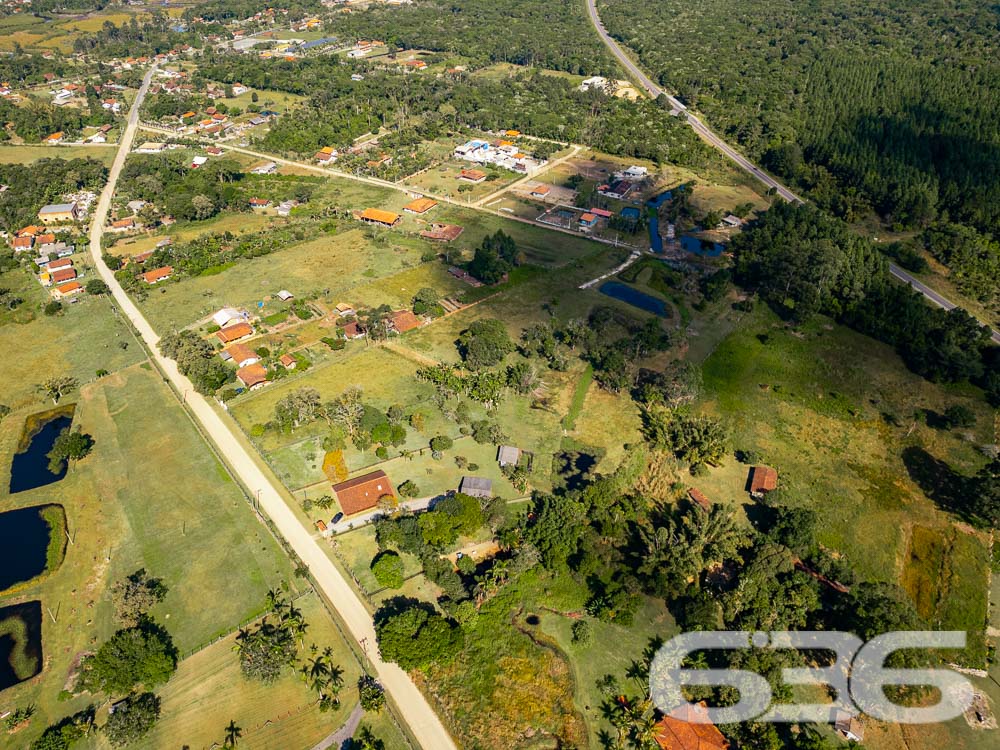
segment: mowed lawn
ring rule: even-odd
[[[254,515],[236,486],[231,482],[159,376],[144,363],[100,379],[63,401],[77,404],[74,424],[95,438],[92,454],[72,467],[63,481],[7,497],[9,462],[27,415],[52,406],[39,399],[0,421],[0,510],[52,502],[64,504],[70,537],[64,563],[56,572],[13,596],[0,600],[0,605],[40,598],[47,611],[43,623],[44,672],[33,680],[4,691],[4,703],[33,704],[39,709],[30,731],[21,736],[28,741],[47,724],[84,707],[89,696],[59,702],[56,697],[66,685],[75,659],[109,637],[115,629],[108,592],[112,583],[141,567],[165,581],[170,593],[151,613],[170,633],[183,656],[262,611],[267,590],[288,581],[296,589],[290,561]]]
[[[117,151],[117,146],[113,144],[107,145],[102,145],[88,146],[62,145],[51,146],[47,145],[0,145],[0,163],[23,164],[29,164],[44,158],[70,160],[87,158],[102,162],[109,167]]]
[[[974,473],[985,460],[975,447],[992,441],[993,415],[981,398],[968,387],[934,385],[909,372],[891,349],[847,329],[818,322],[794,332],[763,308],[757,311],[718,347],[704,364],[705,396],[699,409],[720,416],[731,431],[734,449],[754,450],[779,471],[782,502],[817,511],[819,541],[830,550],[845,555],[861,579],[889,581],[905,585],[926,617],[938,625],[983,630],[990,570],[984,537],[954,531],[954,517],[938,507],[912,477],[905,458],[920,449],[964,476]],[[718,502],[740,504],[749,502],[744,491],[748,468],[730,459],[706,477],[682,479]],[[977,415],[977,425],[971,430],[949,431],[928,426],[924,413],[940,414],[953,403],[967,406]],[[937,565],[927,557],[936,546],[941,548]],[[981,637],[969,653],[983,654]]]

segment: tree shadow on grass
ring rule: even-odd
[[[971,501],[971,481],[966,477],[953,470],[946,462],[938,459],[920,447],[912,446],[903,450],[902,458],[911,479],[920,486],[926,495],[942,509],[955,514],[965,521],[974,523],[978,520]]]

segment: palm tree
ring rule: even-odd
[[[235,720],[231,720],[225,730],[225,734],[224,747],[229,749],[236,748],[238,744],[238,740],[242,737],[243,732],[242,728],[235,724]]]

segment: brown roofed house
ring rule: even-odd
[[[27,235],[23,236],[15,237],[12,242],[12,246],[15,251],[22,251],[32,249],[34,242],[34,237],[31,235]]]
[[[390,317],[392,325],[397,332],[401,334],[414,329],[420,327],[421,323],[420,319],[412,312],[408,310],[393,312]]]
[[[51,277],[54,284],[61,284],[65,282],[70,281],[76,278],[77,274],[75,269],[70,267],[54,271]]]
[[[245,344],[237,343],[226,348],[224,352],[238,368],[242,368],[259,362],[259,357],[254,350]]]
[[[729,743],[714,724],[706,722],[704,704],[688,704],[681,709],[685,715],[679,719],[669,715],[665,716],[655,725],[653,738],[661,750],[728,750]]]
[[[421,230],[419,233],[421,237],[430,240],[446,242],[452,241],[462,234],[464,228],[460,226],[436,223],[432,223],[429,229]]]
[[[241,322],[227,327],[215,333],[216,335],[223,344],[237,341],[248,336],[252,335],[254,331],[251,325],[245,322]]]
[[[473,169],[462,169],[457,178],[474,183],[481,183],[488,177],[487,173],[481,170]]]
[[[765,466],[755,466],[751,468],[749,476],[749,491],[751,495],[756,498],[761,498],[768,492],[775,490],[777,486],[778,475],[775,469]]]
[[[290,354],[283,354],[279,359],[280,364],[288,370],[294,369],[297,364],[297,360]]]
[[[376,507],[380,498],[384,496],[394,497],[393,490],[388,478],[384,471],[379,470],[332,486],[344,515],[352,515]]]
[[[426,212],[437,205],[437,201],[424,197],[420,197],[407,204],[403,209],[405,211],[416,214],[422,214]]]
[[[254,363],[237,370],[236,377],[244,386],[250,390],[254,390],[268,384],[266,368],[262,364]]]

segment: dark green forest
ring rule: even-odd
[[[636,52],[653,76],[706,116],[713,125],[776,173],[803,189],[809,198],[851,222],[873,210],[897,228],[924,227],[935,222],[964,224],[991,235],[1000,223],[1000,17],[997,4],[962,0],[905,0],[790,3],[779,0],[708,0],[697,4],[668,0],[645,3],[605,0],[600,5],[601,16],[610,32]],[[965,276],[989,272],[981,266]]]
[[[226,83],[240,81],[250,87],[273,89],[311,96],[306,107],[279,119],[264,140],[264,147],[290,153],[310,154],[324,146],[345,146],[360,135],[385,127],[421,139],[432,139],[467,128],[487,129],[516,128],[540,138],[584,143],[614,154],[652,159],[699,167],[719,158],[683,123],[650,100],[631,102],[595,91],[581,92],[566,79],[527,69],[500,80],[464,73],[440,78],[369,70],[362,81],[352,81],[350,76],[356,69],[326,57],[277,62],[242,56],[225,55],[209,59],[199,71],[208,78]]]
[[[556,0],[542,4],[534,0],[509,0],[503,4],[484,0],[426,0],[409,6],[376,6],[364,12],[353,12],[337,20],[332,30],[345,40],[375,38],[400,48],[433,50],[457,54],[479,64],[502,62],[529,65],[587,75],[617,73],[617,66],[589,25],[582,3],[571,0]]]

